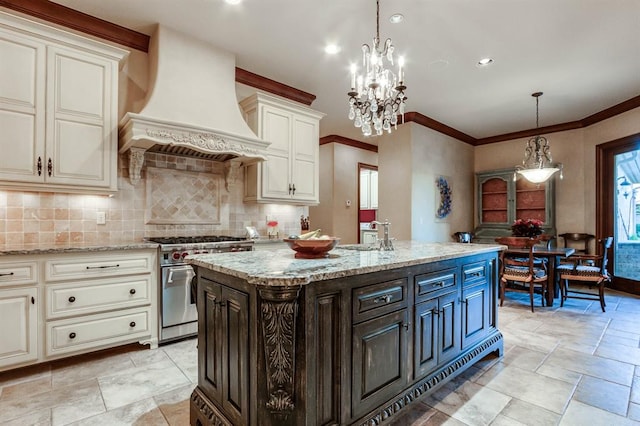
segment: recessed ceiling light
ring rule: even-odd
[[[495,61],[491,58],[486,57],[481,59],[477,62],[477,66],[482,67],[487,66],[493,63]]]
[[[242,2],[242,0],[225,0],[225,2],[229,4],[236,5]]]
[[[335,44],[327,44],[324,49],[325,53],[330,54],[337,54],[341,50],[339,46]]]
[[[396,24],[394,23],[399,23],[403,21],[404,17],[402,14],[398,13],[391,15],[389,19],[390,22]]]

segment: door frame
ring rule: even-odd
[[[357,199],[356,197],[357,203],[356,225],[357,233],[357,242],[361,244],[361,235],[359,215],[360,207],[360,197],[361,179],[360,181],[361,170],[365,169],[378,171],[378,166],[370,164],[358,162],[357,165]]]
[[[614,235],[615,217],[614,212],[614,199],[616,195],[615,174],[615,155],[634,150],[640,150],[640,133],[638,133],[595,146],[596,148],[596,237],[599,239],[609,235]],[[620,277],[616,277],[615,264],[615,243],[613,249],[613,255],[609,262],[610,270],[612,277],[611,288],[634,294],[640,294],[640,286],[638,281]],[[597,246],[598,254],[601,248]]]

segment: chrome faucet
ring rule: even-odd
[[[392,239],[389,238],[389,230],[390,222],[386,219],[385,222],[373,221],[370,223],[373,225],[382,225],[384,229],[383,230],[383,239],[379,240],[380,244],[380,250],[390,251],[395,250],[392,243]]]

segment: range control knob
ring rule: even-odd
[[[172,259],[178,261],[176,260],[180,260],[181,256],[179,252],[173,252],[172,255]]]
[[[182,253],[181,257],[184,258],[189,255],[189,253],[185,251],[185,252]]]

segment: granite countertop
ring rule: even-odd
[[[41,244],[43,243],[31,244],[0,244],[0,256],[9,255],[26,255],[49,254],[62,253],[85,252],[96,252],[116,250],[154,249],[160,244],[148,242],[116,241],[109,241],[102,243],[95,243],[91,244],[87,243]]]
[[[194,255],[186,258],[188,263],[243,279],[251,284],[281,286],[297,286],[307,284],[311,282],[350,276],[433,262],[475,254],[486,253],[504,249],[504,246],[493,244],[425,243],[410,241],[394,241],[395,251],[379,251],[375,250],[361,251],[343,248],[339,245],[329,253],[329,257],[318,259],[298,259],[294,257],[295,252],[287,248],[278,250]]]

